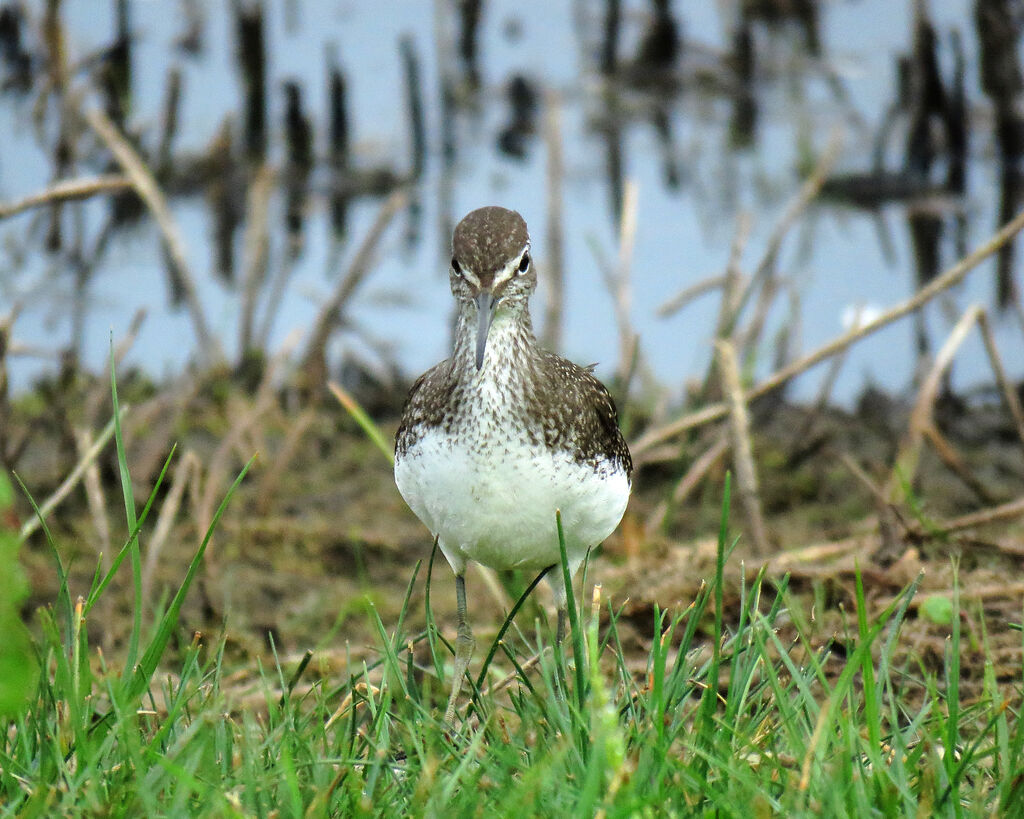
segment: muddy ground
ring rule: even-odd
[[[314,649],[313,671],[342,679],[351,662],[376,655],[370,603],[388,629],[394,628],[417,560],[424,563],[413,585],[407,632],[423,626],[428,534],[396,493],[387,458],[328,394],[312,397],[266,383],[252,391],[226,377],[182,378],[158,389],[139,376],[123,374],[120,400],[130,405],[123,426],[140,511],[173,444],[178,447],[141,542],[147,604],[156,610],[180,582],[217,505],[246,459],[257,453],[255,464],[223,516],[182,614],[185,638],[200,630],[211,644],[224,635],[229,666],[238,670],[239,691],[252,687],[257,656],[268,666],[274,648],[286,663]],[[831,649],[829,665],[839,671],[855,630],[854,567],[861,568],[868,605],[877,613],[923,571],[921,587],[900,641],[915,673],[941,672],[950,627],[921,614],[920,602],[952,590],[954,557],[959,561],[965,653],[962,659],[965,698],[978,697],[987,641],[999,681],[1011,698],[1019,698],[1022,662],[1020,624],[1024,589],[1024,507],[1005,506],[1024,496],[1024,446],[996,391],[984,389],[968,397],[944,397],[935,408],[935,424],[947,446],[944,459],[926,444],[910,492],[891,504],[885,488],[908,428],[910,403],[868,390],[852,412],[794,406],[775,396],[752,406],[753,447],[772,553],[756,556],[738,502],[733,504],[730,531],[740,539],[727,564],[726,617],[736,620],[741,582],[766,565],[765,611],[781,578],[789,575],[790,610],[780,622],[783,639],[794,639],[798,623],[808,640],[792,651]],[[588,575],[623,612],[619,624],[625,650],[642,676],[653,630],[654,608],[685,609],[714,570],[716,537],[728,456],[718,459],[684,501],[671,501],[681,478],[723,432],[709,427],[692,430],[688,439],[643,454],[625,520],[592,559]],[[12,406],[7,439],[28,436],[15,468],[40,502],[52,493],[78,460],[82,428],[98,433],[110,411],[106,382],[80,379],[72,383],[44,385]],[[127,535],[113,444],[97,459],[98,469],[51,514],[52,531],[71,574],[72,595],[85,594],[98,562],[105,567]],[[480,646],[492,636],[529,576],[487,576],[474,567],[467,577],[472,623]],[[108,664],[119,654],[130,624],[131,581],[127,562],[88,623],[92,645],[102,646]],[[33,588],[25,615],[56,598],[56,575],[44,538],[36,533],[21,554]],[[454,633],[454,586],[450,570],[439,555],[432,586],[432,609],[446,633]],[[357,393],[386,436],[394,435],[403,390],[398,389]],[[517,621],[525,631],[549,608],[550,594],[543,585]],[[628,413],[630,441],[657,422]],[[166,537],[154,533],[160,514],[169,528]],[[17,509],[23,521],[31,516],[27,502]],[[109,526],[110,547],[103,548],[103,526]],[[978,523],[992,509],[996,519]]]

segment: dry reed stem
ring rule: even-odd
[[[759,293],[753,316],[745,327],[733,331],[733,337],[739,345],[741,350],[741,357],[744,362],[749,361],[765,327],[769,313],[773,305],[780,288],[781,282],[778,276],[774,274],[765,278]]]
[[[677,504],[684,502],[685,500],[708,472],[726,455],[729,450],[730,444],[728,436],[723,433],[718,438],[693,464],[674,489],[672,495],[673,502]]]
[[[237,450],[252,427],[268,412],[273,408],[275,400],[274,377],[281,363],[286,360],[297,343],[299,330],[295,330],[286,340],[282,347],[268,363],[252,405],[242,412],[223,438],[209,461],[206,478],[196,514],[199,533],[205,533],[210,527],[215,509],[225,489],[231,452]],[[214,549],[208,549],[205,556],[209,563],[213,563]],[[248,459],[250,453],[241,453],[242,460]]]
[[[980,246],[920,290],[912,297],[896,305],[875,319],[859,327],[853,328],[773,374],[747,392],[747,400],[753,399],[770,392],[813,366],[847,348],[854,343],[916,310],[940,293],[959,283],[974,268],[1009,242],[1024,226],[1024,210]],[[635,458],[650,448],[687,430],[721,418],[728,414],[728,406],[722,401],[670,422],[643,435],[630,446]]]
[[[630,312],[632,304],[631,275],[631,267],[636,235],[638,203],[638,187],[634,179],[627,179],[624,186],[619,239],[619,250],[616,268],[613,274],[607,277],[606,284],[612,297],[619,337],[619,358],[617,373],[624,392],[628,390],[628,379],[633,367],[636,351],[637,334],[633,330]]]
[[[987,600],[993,598],[1014,598],[1019,600],[1024,593],[1024,582],[1012,582],[1008,583],[992,584],[971,588],[962,585],[958,591],[960,600]],[[953,598],[954,590],[934,590],[925,595],[921,594],[909,601],[909,608],[916,609],[920,607],[926,599],[933,597]],[[882,611],[892,604],[894,600],[880,600],[875,603],[876,611]]]
[[[988,356],[1004,399],[1013,419],[1020,440],[1024,445],[1024,412],[1016,391],[1006,374],[1002,361],[994,340],[987,314],[983,309],[978,318],[978,324]]]
[[[783,241],[789,230],[820,191],[841,151],[842,143],[842,136],[839,128],[834,128],[830,134],[825,150],[812,171],[788,205],[770,237],[764,253],[751,278],[751,286],[773,268]]]
[[[564,300],[564,226],[563,209],[564,163],[561,120],[560,97],[556,91],[549,89],[545,95],[544,137],[547,150],[546,185],[547,225],[547,251],[545,255],[545,265],[546,297],[543,341],[546,347],[553,350],[560,349],[563,330]]]
[[[922,429],[923,437],[932,447],[942,461],[977,497],[983,504],[992,504],[996,502],[995,497],[966,464],[952,443],[942,434],[932,419]]]
[[[897,455],[886,489],[886,494],[891,502],[901,504],[905,502],[908,489],[913,483],[916,475],[926,428],[932,425],[934,404],[940,388],[942,378],[981,311],[980,305],[971,305],[963,314],[940,349],[931,368],[923,381],[910,416],[907,433]]]
[[[838,156],[841,148],[841,134],[838,128],[832,131],[826,148],[813,170],[787,205],[780,220],[772,231],[761,259],[741,292],[737,289],[731,299],[732,303],[728,311],[720,313],[721,323],[718,328],[717,337],[733,336],[735,327],[743,308],[755,290],[761,289],[755,314],[743,336],[744,360],[750,347],[756,343],[764,324],[767,313],[777,291],[775,268],[782,244],[790,229],[819,192]]]
[[[253,331],[260,286],[266,277],[270,249],[269,228],[269,202],[273,191],[274,175],[270,164],[263,164],[257,172],[248,190],[246,212],[246,225],[243,241],[243,267],[241,317],[239,336],[239,354],[244,356],[253,343]]]
[[[83,478],[83,483],[86,493],[87,503],[95,531],[98,536],[98,549],[102,557],[103,570],[107,570],[110,564],[111,542],[110,526],[106,510],[106,501],[98,466],[94,459],[87,464]],[[74,430],[76,449],[79,459],[82,459],[94,443],[91,432],[87,427]]]
[[[52,494],[39,507],[39,515],[29,518],[23,525],[19,534],[20,538],[23,542],[40,527],[40,517],[45,519],[50,512],[64,500],[77,485],[90,465],[96,458],[113,436],[115,427],[112,417],[98,437],[81,457],[71,472]],[[129,409],[129,404],[120,404],[120,417],[122,421]]]
[[[191,484],[197,484],[200,478],[201,466],[199,459],[193,450],[185,450],[175,468],[168,493],[162,504],[153,534],[149,539],[142,574],[143,597],[150,601],[153,578],[159,558],[181,504],[186,487]]]
[[[130,423],[126,424],[123,431],[126,443],[133,442],[133,471],[141,481],[149,482],[153,480],[166,459],[174,439],[181,427],[181,419],[202,386],[201,381],[195,372],[185,372],[175,378],[153,397],[137,406],[133,411]],[[148,495],[148,489],[138,482],[133,483],[143,496]]]
[[[806,564],[815,564],[841,557],[853,552],[863,550],[869,546],[869,538],[865,536],[851,536],[838,541],[823,543],[817,543],[795,549],[785,551],[771,558],[768,564],[768,570],[773,573],[785,572],[794,567]],[[752,569],[750,573],[755,574],[757,570]]]
[[[27,210],[57,202],[70,201],[88,198],[97,194],[123,190],[132,187],[133,183],[128,176],[117,174],[104,175],[57,181],[43,190],[12,203],[0,203],[0,220],[8,218]]]
[[[729,406],[729,427],[738,494],[750,530],[753,553],[757,556],[767,555],[770,548],[762,513],[750,434],[749,419],[742,387],[735,347],[727,338],[716,341],[716,346],[722,390]]]
[[[154,176],[141,157],[106,114],[98,107],[87,108],[84,114],[86,121],[102,140],[131,181],[131,185],[153,215],[161,234],[170,261],[180,282],[182,291],[192,319],[201,354],[208,360],[223,360],[224,356],[219,340],[210,331],[198,295],[194,279],[189,269],[180,232],[167,201]]]
[[[1024,516],[1024,496],[1015,500],[986,509],[938,522],[935,527],[946,533],[951,533],[1017,517]]]
[[[520,672],[517,670],[496,681],[492,684],[484,688],[481,692],[482,697],[489,697],[507,688],[515,682],[520,676]],[[537,665],[545,654],[553,651],[552,646],[545,646],[542,651],[533,655],[519,665],[522,672],[528,672]]]
[[[317,413],[315,408],[309,407],[293,422],[288,424],[286,436],[273,461],[260,482],[256,494],[256,506],[257,514],[264,515],[269,511],[273,500],[277,497],[280,483],[298,452],[299,446],[303,438],[316,419]]]
[[[322,384],[326,375],[326,347],[331,334],[340,320],[341,310],[367,274],[375,251],[385,230],[394,216],[408,201],[408,192],[400,189],[392,193],[382,205],[370,229],[357,250],[344,276],[340,279],[334,292],[321,309],[309,338],[302,368],[306,371],[310,384]]]
[[[719,314],[716,321],[715,338],[727,337],[742,303],[744,293],[751,284],[742,274],[740,263],[750,235],[752,220],[748,212],[744,211],[738,215],[736,228],[730,248],[730,253],[725,272],[725,279],[722,299],[719,308]]]
[[[839,455],[840,461],[860,484],[869,492],[879,507],[889,507],[889,501],[884,491],[861,467],[848,453],[844,452]]]
[[[712,468],[719,463],[729,450],[730,443],[728,435],[722,433],[709,448],[704,451],[691,465],[675,486],[671,496],[671,504],[676,505],[683,503],[686,499]],[[645,531],[648,537],[663,525],[669,509],[669,501],[661,500],[646,522]]]
[[[728,274],[724,273],[710,276],[684,288],[657,308],[656,315],[661,318],[669,317],[680,310],[694,300],[705,294],[724,287],[729,280]]]
[[[881,541],[880,546],[873,552],[872,557],[876,562],[884,563],[895,561],[906,550],[896,524],[902,525],[904,529],[908,528],[907,524],[899,510],[890,503],[884,490],[876,484],[850,455],[844,452],[840,456],[840,460],[858,482],[864,486],[872,497],[878,516],[878,530]]]

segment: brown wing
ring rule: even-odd
[[[443,411],[447,404],[454,386],[451,376],[450,360],[445,360],[424,373],[413,384],[403,407],[401,422],[395,437],[395,453],[398,458],[404,454],[410,446],[414,445],[424,430],[441,424]]]
[[[559,397],[544,406],[535,406],[533,416],[549,418],[543,429],[545,441],[550,446],[571,447],[583,461],[610,460],[618,462],[630,477],[632,472],[632,461],[627,445],[618,427],[618,414],[613,400],[607,389],[589,370],[551,353],[544,352],[545,363],[539,370],[544,373],[545,383],[543,389],[538,391],[533,400],[538,405],[543,401],[543,394]]]

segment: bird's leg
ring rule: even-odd
[[[558,604],[557,613],[556,643],[560,645],[563,641],[566,635],[567,615],[567,610],[565,601]]]
[[[454,670],[451,693],[446,710],[444,720],[449,726],[454,726],[454,720],[457,697],[461,690],[463,678],[467,670],[473,651],[475,643],[467,618],[467,611],[464,576],[460,574],[456,576],[457,610],[458,624]]]

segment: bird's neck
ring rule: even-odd
[[[530,370],[529,363],[538,355],[539,349],[533,330],[529,310],[524,306],[499,306],[490,325],[482,367],[477,371],[475,360],[476,342],[478,322],[475,303],[462,306],[457,322],[453,355],[453,366],[468,379],[506,377],[524,378]]]

